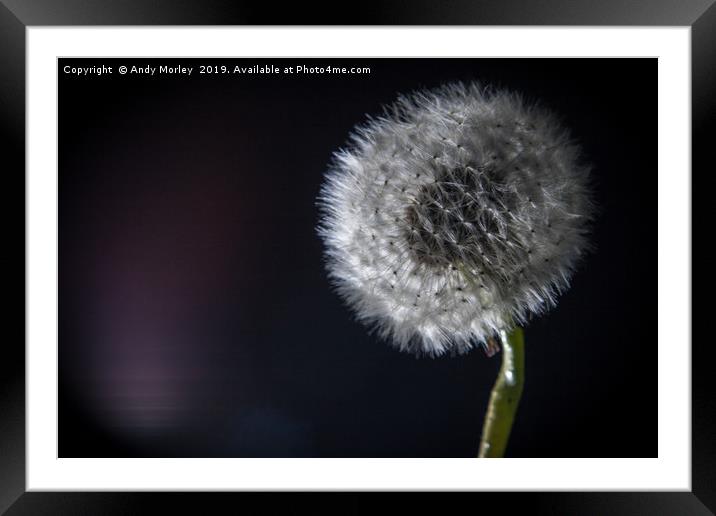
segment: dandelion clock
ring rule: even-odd
[[[502,365],[494,387],[483,426],[479,455],[486,458],[503,456],[524,382],[524,340],[522,328],[531,318],[553,308],[569,283],[578,261],[588,247],[587,230],[592,210],[587,168],[581,161],[579,148],[555,116],[541,107],[525,102],[518,94],[458,83],[398,97],[397,101],[353,131],[346,147],[335,153],[319,197],[321,216],[319,232],[324,241],[329,279],[356,317],[399,350],[427,357],[461,354],[480,346],[490,355],[502,348]]]

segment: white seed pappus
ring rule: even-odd
[[[400,349],[429,356],[465,352],[514,324],[524,324],[532,314],[539,314],[556,305],[557,296],[568,287],[576,263],[587,247],[587,230],[593,209],[589,189],[589,167],[582,163],[579,148],[556,117],[545,109],[525,102],[519,94],[456,82],[437,89],[405,95],[353,131],[346,147],[335,153],[318,200],[321,216],[318,230],[325,243],[327,267],[332,284],[359,318]]]

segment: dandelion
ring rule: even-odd
[[[400,349],[430,356],[464,352],[479,344],[485,346],[503,330],[526,322],[531,314],[541,314],[556,304],[557,296],[567,288],[576,263],[586,248],[586,226],[591,212],[587,168],[580,163],[579,150],[557,119],[544,109],[525,103],[518,94],[458,83],[401,97],[378,117],[355,129],[347,147],[336,153],[319,198],[322,214],[319,230],[327,249],[327,266],[332,282],[359,318]]]
[[[494,385],[483,427],[478,457],[503,457],[524,383],[524,336],[521,328],[531,316],[541,314],[555,306],[559,295],[567,288],[577,263],[587,248],[587,226],[592,214],[587,168],[580,159],[580,150],[554,115],[537,105],[527,103],[518,94],[458,83],[399,97],[383,114],[354,129],[347,147],[335,153],[319,198],[321,213],[319,233],[325,241],[328,273],[338,292],[353,309],[358,318],[402,350],[430,356],[463,353],[480,344],[491,356],[502,345],[502,366]]]

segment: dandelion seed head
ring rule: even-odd
[[[587,166],[581,163],[579,147],[571,141],[569,133],[549,111],[525,102],[518,94],[484,88],[477,84],[454,83],[435,90],[402,95],[380,115],[355,128],[346,147],[335,153],[319,197],[321,216],[318,230],[325,243],[328,273],[337,290],[359,318],[403,351],[434,356],[450,352],[463,353],[515,323],[523,325],[532,314],[541,314],[556,304],[557,298],[568,286],[578,260],[587,247],[587,227],[592,213]]]

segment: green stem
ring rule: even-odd
[[[492,390],[483,428],[478,457],[482,458],[497,457],[503,457],[507,444],[515,415],[521,396],[524,384],[524,333],[520,327],[516,327],[509,333],[504,330],[499,333],[502,345],[502,365]]]

